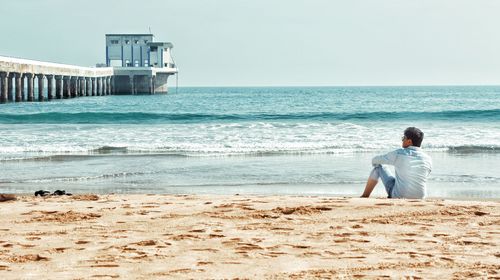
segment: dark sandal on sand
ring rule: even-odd
[[[34,193],[36,197],[37,196],[40,195],[41,197],[46,196],[50,194],[50,191],[40,190],[38,191],[37,191]]]
[[[58,196],[65,195],[73,195],[70,193],[66,193],[65,190],[57,190],[51,195],[60,195]]]

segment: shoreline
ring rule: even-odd
[[[121,196],[132,196],[139,195],[152,196],[152,195],[165,196],[225,196],[229,197],[234,196],[245,196],[288,197],[307,197],[316,198],[320,197],[331,198],[335,198],[356,199],[360,197],[363,190],[361,187],[359,196],[352,195],[330,194],[308,194],[280,193],[209,193],[211,192],[203,193],[188,193],[190,192],[182,193],[183,192],[175,193],[154,193],[140,192],[118,193],[102,193],[98,192],[88,193],[73,193],[68,196],[74,195],[78,196],[85,195],[91,195],[104,196],[108,195]],[[437,200],[446,201],[469,202],[495,202],[500,203],[500,198],[489,197],[485,198],[471,197],[442,197],[438,196],[432,197],[427,197],[423,199],[400,199],[396,198],[390,199],[384,196],[376,195],[378,194],[372,195],[368,199],[386,199],[390,201],[406,201],[410,200],[433,201]],[[23,198],[34,197],[34,191],[31,193],[7,193]],[[53,197],[62,197],[60,196],[53,196],[49,195],[44,198]]]
[[[497,201],[461,201],[446,199],[406,200],[378,198],[367,199],[329,196],[271,195],[240,195],[82,194],[51,197],[19,196],[19,200],[0,203],[2,214],[0,226],[0,272],[4,279],[30,278],[115,279],[213,278],[286,279],[321,278],[352,278],[409,277],[430,279],[499,277],[500,205]]]

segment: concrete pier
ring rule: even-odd
[[[167,63],[164,67],[109,67],[95,68],[83,67],[0,56],[0,103],[30,101],[49,101],[55,99],[64,99],[88,96],[101,96],[115,94],[147,94],[164,93],[168,92],[167,81],[169,76],[177,73],[175,65]],[[35,96],[35,79],[37,92]]]
[[[95,68],[83,67],[30,60],[7,57],[0,56],[0,103],[25,101],[24,95],[27,101],[44,101],[54,99],[54,80],[55,82],[55,99],[89,96],[94,88],[91,84],[91,80],[96,78],[100,80],[105,78],[107,82],[106,87],[108,94],[112,91],[112,86],[108,79],[113,75],[113,67]],[[37,96],[35,97],[35,77],[37,81]],[[24,86],[27,82],[27,92]]]

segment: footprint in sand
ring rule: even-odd
[[[222,242],[222,244],[227,245],[235,245],[242,241],[242,239],[240,238],[231,238],[233,239],[227,240]]]
[[[264,249],[260,246],[255,244],[249,243],[239,243],[237,244],[239,246],[234,249],[243,253],[247,253],[248,251],[255,250],[262,250]]]
[[[209,238],[221,238],[225,237],[225,235],[219,234],[209,234]]]
[[[117,264],[95,264],[97,265],[92,265],[89,267],[95,268],[99,268],[99,267],[103,268],[118,267],[120,266]]]
[[[191,251],[204,252],[208,252],[215,253],[219,251],[218,249],[208,248],[195,248],[190,250],[193,250]]]
[[[440,259],[451,262],[455,262],[455,260],[451,258],[445,257],[440,257]]]
[[[176,241],[190,239],[200,239],[200,237],[196,235],[188,234],[183,234],[179,235],[171,237],[171,239]]]
[[[291,231],[295,230],[293,228],[279,227],[275,227],[271,228],[271,230],[282,231]]]
[[[49,259],[49,258],[41,256],[37,254],[27,254],[29,255],[14,256],[9,258],[8,261],[12,263],[22,263],[38,261],[48,261]]]
[[[213,262],[205,261],[207,262],[203,261],[201,261],[197,262],[197,264],[198,266],[207,265],[213,264]]]
[[[132,244],[140,246],[152,246],[157,245],[157,242],[153,240],[144,240],[146,241],[141,241],[136,243],[132,243]]]
[[[306,249],[311,248],[311,246],[301,245],[291,245],[292,248],[301,249]]]
[[[67,250],[68,249],[70,248],[60,247],[59,248],[55,248],[53,249],[57,252],[61,252],[61,253]]]
[[[121,276],[117,275],[93,275],[90,277],[95,278],[118,278]]]

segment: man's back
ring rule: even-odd
[[[416,198],[418,199],[426,197],[426,184],[427,178],[432,168],[432,161],[430,157],[418,147],[410,146],[410,147],[398,149],[385,155],[374,157],[372,161],[373,164],[387,164],[395,166],[395,183],[391,195],[394,198]]]

